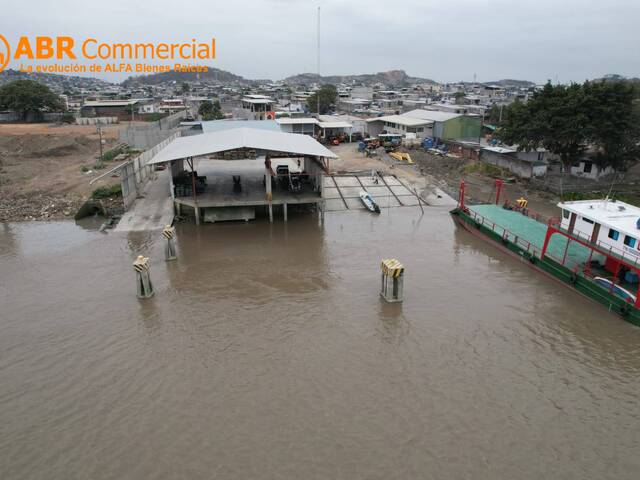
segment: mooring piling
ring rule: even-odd
[[[396,259],[383,259],[381,263],[382,278],[380,295],[388,302],[403,302],[403,290],[404,268],[402,264]]]
[[[148,298],[154,295],[153,287],[150,276],[149,270],[148,257],[138,256],[133,263],[133,268],[136,273],[137,297],[140,298]]]
[[[165,260],[169,261],[177,259],[177,255],[174,236],[175,236],[175,227],[168,225],[163,229],[162,234],[167,240],[165,247]]]

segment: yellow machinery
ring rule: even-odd
[[[413,164],[414,163],[409,153],[396,152],[392,152],[388,154],[393,158],[399,161],[405,161],[409,164]]]

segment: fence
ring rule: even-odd
[[[141,188],[149,178],[153,171],[153,166],[147,164],[158,152],[176,138],[180,136],[180,132],[174,132],[165,139],[153,147],[121,166],[121,181],[123,201],[125,210],[128,210],[134,202]]]
[[[135,148],[144,150],[152,148],[162,142],[173,134],[172,130],[177,127],[186,114],[183,110],[154,122],[151,122],[147,125],[129,125],[125,128],[120,129],[119,134],[119,142],[127,144]]]
[[[640,192],[640,183],[635,179],[626,179],[622,176],[610,177],[606,180],[592,180],[578,177],[565,173],[548,173],[544,178],[530,178],[531,185],[539,189],[549,191],[555,194],[560,195],[567,193],[575,193],[601,191],[614,191],[620,193],[633,193]]]
[[[6,113],[0,113],[0,122],[7,123],[16,122],[21,120],[21,117],[19,113],[13,112],[8,112]]]
[[[94,117],[90,118],[86,117],[76,117],[75,121],[77,125],[82,125],[113,124],[118,123],[118,117]]]

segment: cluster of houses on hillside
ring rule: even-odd
[[[58,92],[69,110],[75,113],[83,123],[92,123],[107,119],[111,122],[155,120],[179,112],[184,116],[184,134],[215,130],[214,122],[201,122],[198,115],[199,106],[206,101],[219,102],[226,118],[223,122],[245,120],[266,129],[310,135],[326,143],[358,141],[383,135],[402,137],[407,143],[428,145],[449,154],[478,159],[509,170],[515,175],[526,178],[545,176],[554,158],[542,149],[532,152],[519,152],[516,146],[501,145],[491,139],[491,134],[495,127],[489,119],[489,110],[495,107],[502,108],[517,99],[524,101],[530,98],[539,86],[520,82],[495,84],[466,83],[444,84],[428,82],[402,86],[379,84],[338,83],[334,111],[327,115],[317,115],[309,112],[306,100],[320,88],[319,84],[289,84],[282,82],[224,83],[197,80],[187,82],[169,81],[157,84],[113,84],[94,82],[84,85],[66,85]],[[594,163],[586,159],[571,167],[571,175],[594,179],[614,172],[610,169],[601,169]]]

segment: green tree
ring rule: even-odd
[[[198,113],[204,121],[223,119],[225,118],[224,114],[221,109],[220,103],[217,100],[213,102],[206,100],[201,103],[199,107]]]
[[[490,109],[485,118],[485,123],[487,123],[495,125],[499,125],[501,122],[501,110],[500,112],[501,107],[495,104],[490,108]]]
[[[190,90],[190,87],[188,83],[184,82],[183,82],[181,86],[181,93],[184,95],[188,94]]]
[[[554,86],[547,82],[542,91],[535,94],[531,100],[526,103],[517,101],[510,105],[503,113],[503,122],[497,133],[498,138],[508,144],[517,145],[519,150],[529,151],[542,147],[559,156],[566,171],[576,161],[580,158],[586,149],[586,143],[588,139],[588,121],[584,91],[581,85],[573,84],[567,86],[563,85]]]
[[[459,105],[464,103],[465,92],[459,91],[454,93],[454,102]]]
[[[307,108],[314,113],[318,113],[318,103],[320,108],[319,114],[325,114],[329,112],[336,101],[337,97],[337,88],[333,85],[328,84],[322,86],[319,90],[313,93],[307,100]]]
[[[39,118],[43,112],[50,111],[64,111],[64,105],[60,98],[50,90],[47,86],[35,81],[34,80],[17,80],[6,84],[0,87],[0,108],[14,111],[20,114],[22,120],[26,120],[30,114]]]
[[[640,155],[640,110],[634,99],[636,94],[633,83],[626,81],[601,81],[599,82],[586,82],[583,87],[585,92],[589,122],[588,135],[592,144],[598,149],[594,160],[601,166],[611,166],[618,170],[626,170],[631,164],[635,163]]]
[[[503,115],[503,121],[497,133],[498,138],[509,144],[517,144],[519,149],[528,151],[542,146],[560,157],[565,170],[588,150],[595,151],[594,160],[601,166],[610,166],[623,171],[636,162],[640,156],[640,107],[638,103],[636,86],[631,81],[613,81],[587,82],[583,85],[574,84],[553,86],[549,83],[526,104],[515,102],[507,108]]]

